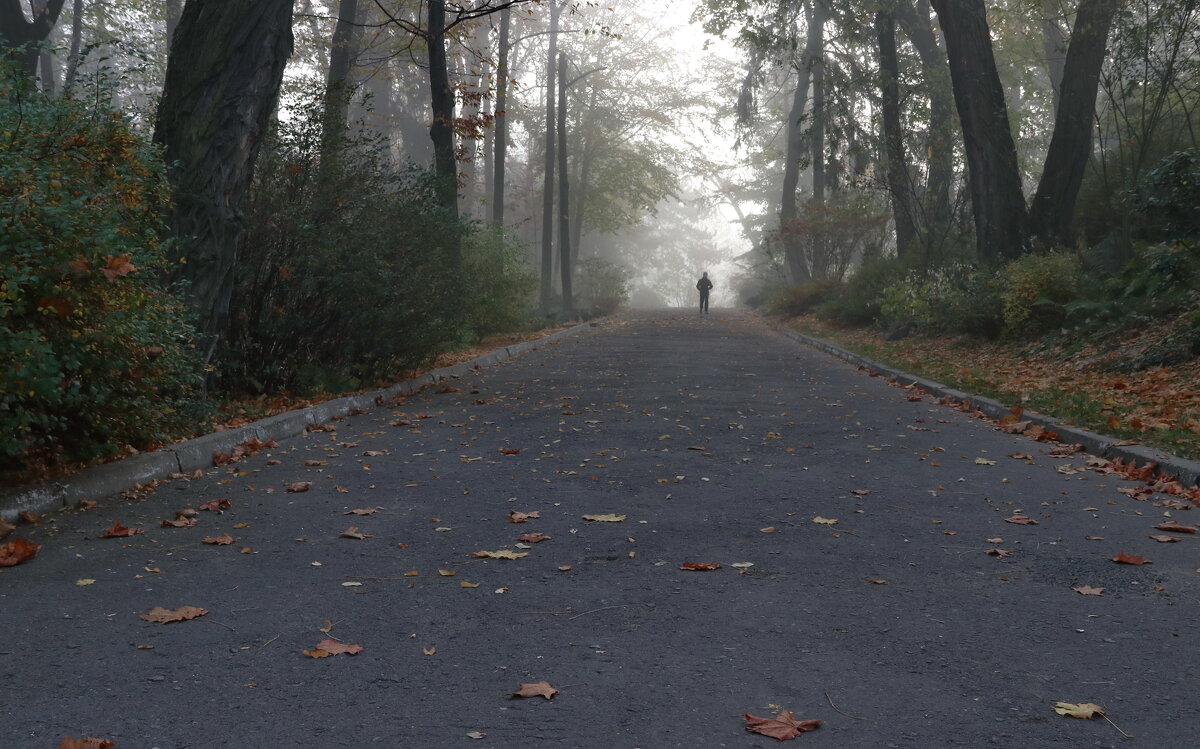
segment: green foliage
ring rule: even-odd
[[[844,284],[839,278],[827,278],[788,286],[777,292],[768,303],[769,314],[788,317],[794,317],[809,313],[817,307],[842,291]]]
[[[590,257],[579,260],[576,279],[578,306],[582,309],[590,309],[594,314],[605,315],[610,314],[629,302],[630,294],[631,274],[625,266],[602,258]]]
[[[533,322],[531,312],[537,300],[538,280],[529,267],[524,246],[512,236],[495,230],[476,230],[468,236],[464,245],[464,323],[472,335],[479,338],[498,333],[509,332],[530,328]]]
[[[870,325],[880,320],[883,291],[906,273],[904,265],[894,257],[877,257],[864,262],[846,282],[841,294],[818,306],[817,312],[820,317],[829,321],[847,325]]]
[[[965,333],[991,338],[999,334],[1003,323],[1001,312],[1001,283],[997,274],[966,263],[949,263],[945,265],[911,270],[903,278],[884,289],[880,306],[880,322],[887,326],[914,324],[924,331],[934,333]]]
[[[1174,152],[1156,164],[1141,181],[1130,197],[1138,235],[1145,239],[1156,240],[1189,238],[1200,239],[1200,148]]]
[[[1002,303],[1005,334],[1016,338],[1028,338],[1045,332],[1062,324],[1066,316],[1068,304],[1079,298],[1082,272],[1078,256],[1066,253],[1050,253],[1045,255],[1029,254],[1010,263],[1003,270],[1003,282]]]
[[[195,397],[202,383],[202,367],[190,346],[191,333],[180,301],[163,286],[166,262],[160,236],[168,189],[155,151],[119,114],[80,102],[50,98],[26,90],[0,73],[0,382],[0,463],[6,469],[42,467],[58,459],[83,460],[129,445],[141,448],[187,431],[203,413]]]

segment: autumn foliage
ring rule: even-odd
[[[16,86],[0,70],[0,98],[16,97],[19,106],[0,106],[0,276],[0,468],[11,471],[22,465],[45,465],[61,458],[79,460],[128,445],[139,448],[166,438],[195,413],[188,408],[199,381],[199,366],[189,348],[190,333],[179,302],[160,281],[164,268],[161,215],[167,200],[166,185],[151,147],[120,114],[72,100],[47,97]]]

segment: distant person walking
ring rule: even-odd
[[[713,283],[708,277],[708,273],[704,272],[701,278],[697,283],[696,286],[700,293],[700,312],[707,315],[709,304],[709,292],[713,287]]]

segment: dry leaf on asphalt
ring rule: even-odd
[[[1151,561],[1139,556],[1135,555],[1126,554],[1122,552],[1114,556],[1111,561],[1123,564],[1140,565],[1151,563]]]
[[[438,571],[440,576],[451,577],[456,575],[455,571],[444,569],[439,569]]]
[[[342,643],[331,639],[325,639],[318,643],[314,649],[302,651],[304,655],[313,658],[322,658],[338,654],[342,654],[355,655],[363,651],[363,647],[357,643],[349,644]]]
[[[364,533],[359,531],[356,526],[351,526],[339,534],[339,537],[360,540],[373,537],[373,534]]]
[[[774,718],[765,718],[754,716],[748,713],[744,715],[747,731],[764,735],[780,741],[795,738],[804,732],[813,731],[821,725],[821,720],[797,720],[791,712],[785,709],[780,711]]]
[[[286,492],[295,493],[307,492],[311,487],[312,483],[305,481],[303,482],[294,482],[287,487]]]
[[[536,532],[532,533],[527,533],[520,536],[519,541],[526,543],[537,543],[549,540],[552,538],[551,537],[540,532]]]
[[[364,516],[377,513],[382,508],[376,507],[372,508],[361,508],[351,509],[343,514],[349,515]]]
[[[865,489],[856,489],[851,491],[851,493],[860,496],[864,496],[873,493],[873,490]]]
[[[508,696],[525,698],[541,696],[548,700],[552,698],[559,693],[559,690],[554,688],[546,681],[534,683],[522,683],[519,691],[512,693]]]
[[[115,521],[112,525],[100,534],[100,538],[106,538],[127,537],[142,533],[141,528],[123,526],[119,521]]]
[[[986,549],[984,553],[993,556],[1000,558],[1008,557],[1013,555],[1013,551],[996,548]]]
[[[624,521],[628,516],[624,514],[588,514],[582,516],[582,519],[597,522],[619,522]]]
[[[477,588],[481,585],[478,583],[473,583],[465,581],[460,581],[460,587],[465,588]]]
[[[1005,519],[1005,522],[1022,525],[1034,525],[1038,524],[1037,521],[1029,517],[1021,515],[1014,515]]]
[[[1183,525],[1173,521],[1166,521],[1154,526],[1155,529],[1180,533],[1191,534],[1197,533],[1197,528],[1192,526]]]
[[[1055,703],[1055,712],[1060,715],[1083,719],[1088,719],[1096,717],[1103,717],[1106,711],[1098,705],[1091,703],[1081,703],[1075,704],[1060,701]]]
[[[209,511],[220,512],[231,507],[231,503],[230,499],[220,498],[206,501],[200,505],[199,509],[203,511]]]
[[[536,519],[540,517],[540,511],[524,512],[518,512],[514,511],[509,513],[508,522],[513,523],[522,523],[527,522],[528,519]]]
[[[422,650],[425,656],[433,656],[437,652],[435,647],[429,647],[427,648],[423,647]]]
[[[44,547],[19,537],[0,546],[0,567],[11,567],[31,559]]]
[[[194,619],[209,613],[206,609],[192,606],[183,606],[175,610],[170,610],[156,606],[146,613],[138,617],[143,620],[156,623],[170,623]]]
[[[811,522],[816,524],[833,525],[839,522],[837,519],[827,518],[821,516],[817,516],[812,518]]]
[[[110,740],[92,737],[82,738],[77,739],[69,736],[64,737],[60,745],[59,749],[111,749],[117,745]]]
[[[1170,543],[1181,542],[1182,539],[1176,536],[1171,536],[1164,534],[1152,534],[1147,537],[1160,543]]]
[[[234,539],[229,533],[223,533],[221,535],[202,538],[202,544],[213,545],[229,545],[233,543]]]
[[[161,527],[171,527],[175,528],[190,527],[196,525],[198,521],[193,517],[178,517],[173,520],[167,520],[165,519],[160,522]]]
[[[471,553],[471,557],[482,558],[507,559],[512,560],[519,559],[528,555],[528,552],[517,552],[507,549],[502,549],[497,551],[489,551],[483,550]]]
[[[1075,587],[1071,589],[1083,595],[1094,596],[1099,596],[1103,593],[1104,589],[1103,587],[1093,587],[1091,586],[1084,585]]]
[[[718,563],[709,563],[685,562],[679,566],[679,570],[698,571],[708,571],[721,569],[722,565]]]

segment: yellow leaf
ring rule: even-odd
[[[465,588],[475,588],[479,587],[480,583],[473,583],[465,581],[460,581],[460,587]]]
[[[597,522],[619,522],[624,521],[628,516],[624,514],[591,514],[589,515],[584,515],[581,517],[585,520]]]
[[[453,571],[444,569],[439,569],[439,575],[449,577],[455,576],[457,572]]]
[[[836,519],[827,518],[820,516],[815,516],[811,522],[816,524],[831,525],[837,524],[839,521]]]
[[[429,647],[427,648],[422,648],[423,652],[426,656],[433,656],[436,652],[436,647]]]
[[[997,463],[996,461],[978,457],[974,461],[975,464],[984,465],[996,465]]]
[[[95,583],[96,581],[95,579],[84,578],[78,579],[75,583],[75,585],[80,587],[90,585]]]
[[[1090,719],[1098,716],[1103,717],[1105,713],[1104,709],[1093,703],[1081,703],[1077,704],[1062,702],[1056,702],[1055,707],[1055,712],[1060,715],[1083,719]]]

